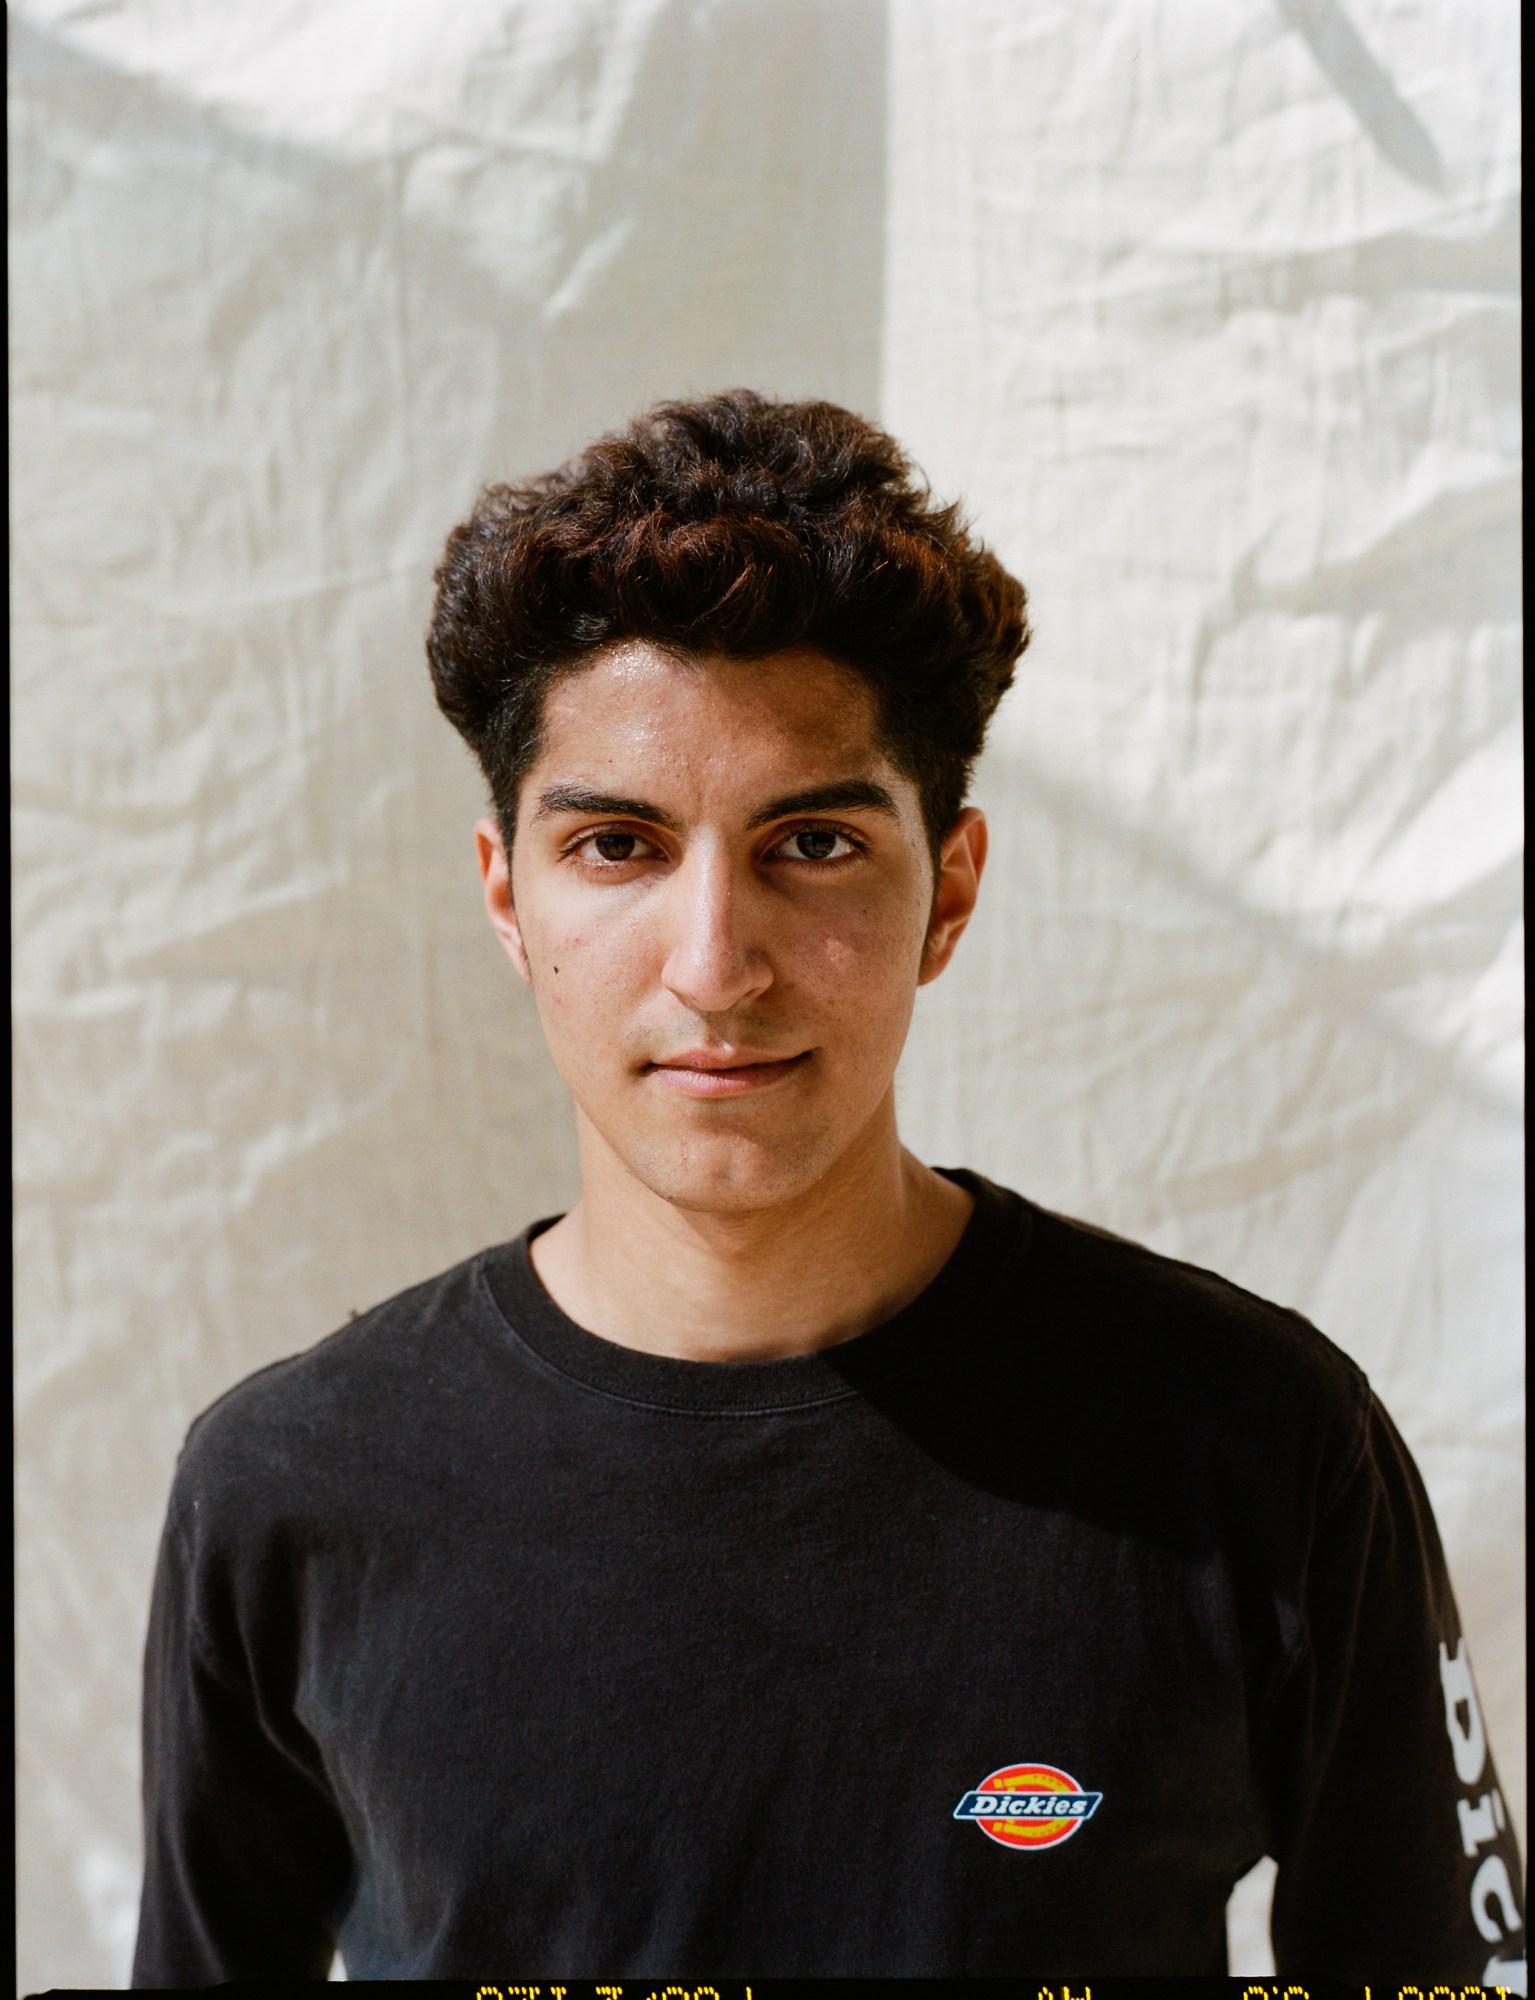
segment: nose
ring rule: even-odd
[[[752,885],[739,879],[728,855],[694,847],[666,885],[667,948],[662,973],[663,984],[681,1002],[699,1015],[723,1015],[756,997],[772,983],[772,968],[759,936],[753,936],[756,914]]]

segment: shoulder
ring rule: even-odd
[[[1286,1489],[1311,1512],[1339,1490],[1365,1449],[1372,1395],[1364,1370],[1301,1313],[1245,1289],[1218,1273],[1025,1201],[1031,1226],[1006,1342],[1020,1350],[1035,1348],[1045,1327],[1052,1351],[1045,1369],[1081,1417],[1141,1456],[1155,1447],[1165,1467],[1219,1469],[1243,1487]]]
[[[1163,1359],[1223,1376],[1251,1376],[1264,1387],[1289,1384],[1359,1414],[1368,1388],[1360,1366],[1299,1311],[1253,1293],[1214,1270],[1162,1253],[1082,1221],[1035,1208],[1034,1250],[1050,1279],[1084,1301],[1124,1338],[1161,1337]]]
[[[331,1503],[339,1487],[412,1452],[419,1454],[462,1413],[484,1399],[484,1371],[494,1366],[494,1348],[475,1333],[493,1314],[482,1280],[483,1252],[382,1302],[309,1347],[258,1369],[221,1394],[192,1421],[178,1459],[171,1501],[172,1516],[182,1528],[234,1518],[250,1522],[276,1503],[289,1518]]]

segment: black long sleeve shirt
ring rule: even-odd
[[[956,1254],[918,1300],[869,1334],[816,1354],[757,1364],[690,1363],[627,1349],[576,1327],[543,1292],[522,1239],[483,1253],[241,1383],[192,1425],[175,1477],[150,1618],[145,1700],[146,1871],[134,1984],[324,1977],[336,1942],[352,1978],[898,1975],[1221,1973],[1229,1890],[1263,1853],[1278,1859],[1274,1933],[1279,1971],[1470,1981],[1522,1953],[1519,1874],[1429,1506],[1411,1459],[1357,1367],[1307,1323],[1211,1275],[1059,1217],[961,1172],[978,1203]]]

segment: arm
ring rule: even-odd
[[[159,1553],[145,1659],[143,1737],[145,1876],[132,1979],[134,1987],[204,1985],[233,1979],[326,1980],[333,1955],[332,1920],[345,1894],[351,1863],[345,1832],[314,1747],[290,1715],[275,1727],[250,1680],[251,1645],[218,1647],[208,1634],[199,1567],[179,1526],[174,1497]]]
[[[1371,1396],[1361,1450],[1316,1528],[1301,1603],[1302,1653],[1291,1676],[1275,1746],[1274,1789],[1280,1800],[1273,1934],[1279,1972],[1503,1983],[1524,1991],[1522,1896],[1518,1855],[1490,1755],[1439,1538],[1418,1471],[1385,1411]]]

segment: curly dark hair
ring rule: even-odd
[[[520,783],[539,752],[544,697],[550,684],[617,640],[643,639],[687,653],[759,658],[793,647],[811,647],[859,675],[873,692],[881,750],[917,787],[934,860],[961,807],[987,725],[1028,640],[1024,588],[969,532],[956,505],[940,506],[895,440],[864,419],[828,401],[777,401],[745,389],[693,401],[663,402],[558,469],[519,485],[491,484],[446,542],[426,645],[437,701],[479,760],[509,853]]]

